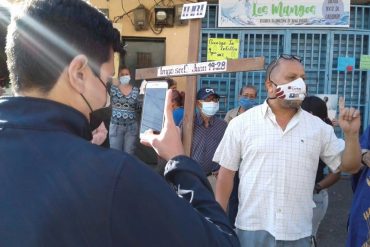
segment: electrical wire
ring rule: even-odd
[[[167,4],[165,0],[152,0],[156,3],[149,9],[149,18],[148,23],[149,27],[153,33],[158,35],[162,33],[164,27],[162,26],[159,28],[156,27],[153,18],[153,9],[158,6],[163,5],[168,7],[172,7],[175,6],[175,2],[172,0],[167,0]],[[135,25],[132,19],[129,14],[133,12],[136,8],[126,11],[123,6],[123,0],[121,0],[121,7],[123,11],[123,15],[116,16],[113,18],[113,22],[115,23],[119,21],[125,17],[126,16],[128,17],[132,25],[135,26]],[[193,0],[182,0],[183,3],[197,3],[197,0],[191,1]],[[142,5],[141,0],[138,0],[138,4]]]
[[[163,27],[159,28],[161,29],[157,29],[156,30],[155,23],[153,25],[152,19],[153,15],[153,11],[151,10],[155,7],[153,6],[150,11],[149,21],[148,25],[149,23],[149,26],[153,33],[158,35],[162,33],[163,29]]]
[[[124,10],[124,15],[128,15],[127,16],[130,20],[132,24],[133,26],[134,24],[134,23],[129,15],[129,13],[133,12],[134,9],[133,9],[128,12],[124,9],[123,4],[123,0],[121,0],[121,5],[123,12]]]

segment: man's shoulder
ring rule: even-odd
[[[216,125],[220,127],[224,127],[226,130],[227,124],[227,122],[225,120],[218,117],[215,117],[214,120],[214,125]]]
[[[239,107],[235,107],[237,108],[234,108],[230,110],[225,114],[227,115],[231,115],[235,114],[239,111]]]
[[[226,121],[223,119],[219,117],[214,117],[214,121],[220,124],[226,124],[227,125]]]
[[[315,128],[319,128],[318,127],[322,128],[326,128],[330,129],[333,127],[326,123],[320,118],[302,109],[301,110],[301,118],[311,123],[310,125]]]
[[[251,108],[234,118],[233,120],[241,121],[241,122],[245,121],[249,119],[253,119],[255,121],[258,117],[262,116],[262,105],[258,105],[256,106]]]

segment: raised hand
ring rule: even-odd
[[[165,116],[164,126],[160,134],[154,134],[152,130],[145,131],[143,138],[139,141],[144,145],[153,147],[159,156],[166,160],[169,160],[176,156],[185,154],[181,140],[180,130],[175,124],[173,117],[173,111],[171,103],[172,95],[172,89],[168,90],[166,95],[165,110],[164,114]]]
[[[346,108],[345,105],[345,101],[343,97],[339,97],[339,117],[338,119],[339,125],[345,134],[356,134],[358,135],[361,123],[360,114],[359,110],[358,110],[354,108]]]

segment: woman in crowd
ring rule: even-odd
[[[177,90],[173,90],[172,93],[172,99],[173,115],[176,126],[180,126],[179,125],[183,118],[184,112],[184,104],[185,94],[184,92],[180,92]]]
[[[131,85],[130,82],[131,81],[130,70],[126,67],[122,67],[119,71],[119,80],[113,80],[111,89],[110,90],[111,99],[112,113],[109,131],[109,135],[110,147],[115,149],[124,151],[130,154],[134,154],[138,139],[138,134],[139,130],[137,113],[139,90],[138,88]]]
[[[340,173],[329,173],[326,177],[324,174],[324,169],[326,165],[321,159],[319,162],[313,194],[313,199],[316,205],[316,206],[313,210],[312,231],[312,235],[316,244],[316,237],[319,226],[326,213],[328,206],[328,193],[327,188],[337,182],[340,178]],[[328,117],[326,103],[321,99],[315,96],[308,96],[304,99],[301,108],[320,118],[325,122],[330,125],[332,125],[331,121]]]

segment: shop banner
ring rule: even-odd
[[[349,27],[350,19],[350,0],[314,0],[310,1],[294,0],[277,1],[269,0],[219,0],[219,10],[218,27],[287,27],[291,26],[298,27]]]

